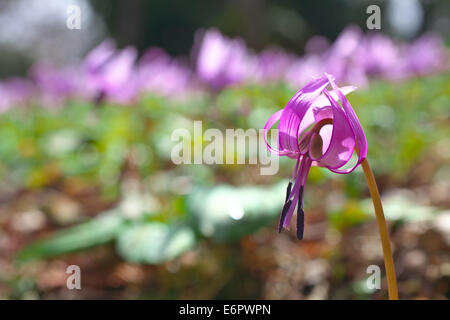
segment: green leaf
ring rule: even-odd
[[[253,187],[249,186],[241,187],[236,187],[225,185],[209,188],[200,188],[188,197],[188,208],[190,212],[196,219],[202,234],[215,240],[220,242],[237,240],[244,236],[254,232],[263,226],[273,222],[278,216],[283,205],[287,184],[287,180],[270,187]]]
[[[23,262],[31,260],[47,258],[58,255],[81,250],[98,245],[106,243],[114,239],[120,231],[122,231],[127,225],[126,219],[115,211],[110,211],[90,221],[65,230],[60,231],[45,239],[40,240],[24,248],[18,253],[17,258],[19,262]]]
[[[383,197],[383,209],[387,220],[420,221],[431,220],[438,213],[438,209],[434,207],[420,204],[414,198],[414,194],[412,194],[407,191],[401,191],[401,190]],[[362,203],[368,212],[370,210],[373,212],[372,200],[370,198],[364,200]]]
[[[119,254],[128,261],[136,263],[157,264],[170,260],[176,257],[180,254],[190,249],[195,245],[196,241],[195,235],[193,231],[188,225],[178,224],[169,225],[157,222],[150,222],[144,225],[135,225],[129,228],[124,232],[120,234],[117,240],[117,249]]]
[[[370,216],[368,212],[363,209],[359,202],[351,201],[347,201],[345,205],[341,208],[328,213],[330,223],[336,228],[341,231],[351,227],[359,224],[369,219]]]

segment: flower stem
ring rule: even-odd
[[[383,210],[381,199],[373,173],[367,159],[364,159],[361,164],[365,175],[370,193],[372,198],[382,245],[385,266],[387,278],[389,298],[391,300],[398,300],[398,294],[397,283],[393,259],[389,237],[387,226]]]

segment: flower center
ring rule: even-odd
[[[323,154],[323,140],[320,134],[320,130],[326,125],[332,124],[333,120],[329,118],[320,121],[314,125],[314,127],[309,130],[300,140],[299,145],[300,153],[304,155],[309,153],[310,158],[315,159],[320,158]]]
[[[311,139],[310,138],[309,152],[310,156],[312,159],[316,159],[320,158],[323,154],[323,141],[321,136],[320,135],[320,134],[313,133]]]

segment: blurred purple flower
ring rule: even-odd
[[[6,81],[0,82],[0,113],[8,110],[12,107],[26,104],[31,97],[33,93],[34,89],[32,84],[29,80],[18,78],[13,78]]]
[[[281,215],[279,225],[279,231],[289,226],[295,208],[298,203],[297,216],[297,238],[302,240],[304,225],[303,197],[306,181],[311,165],[325,167],[335,173],[346,174],[351,172],[366,158],[367,146],[365,134],[354,111],[344,95],[356,89],[352,87],[346,87],[339,89],[336,85],[331,75],[326,75],[309,82],[299,91],[294,95],[284,108],[273,114],[268,120],[264,128],[264,136],[268,150],[280,156],[287,156],[298,160],[288,187],[285,202]],[[278,149],[275,149],[267,143],[267,133],[277,121],[279,121]],[[349,162],[356,148],[358,152],[358,161],[348,169],[341,168]],[[334,91],[330,92],[326,89],[330,84]],[[341,101],[342,107],[338,104],[337,100]]]
[[[216,29],[211,29],[206,31],[203,35],[196,34],[196,42],[194,46],[194,54],[196,54],[196,71],[199,78],[203,81],[208,84],[214,89],[219,89],[224,87],[242,82],[248,75],[250,66],[250,60],[248,56],[247,49],[244,41],[240,39],[230,39],[224,36]]]
[[[257,74],[257,81],[266,82],[272,82],[281,80],[288,69],[291,66],[293,58],[289,55],[280,49],[267,49],[260,53],[257,58],[257,66],[256,70]]]
[[[147,50],[140,60],[137,67],[137,76],[139,80],[139,85],[141,92],[150,92],[168,96],[174,96],[178,97],[186,92],[187,89],[191,87],[192,74],[189,70],[174,59],[167,55],[165,51],[159,48],[152,48]]]
[[[74,68],[57,68],[41,64],[36,64],[31,70],[31,77],[35,84],[38,94],[38,99],[40,100],[44,107],[55,107],[64,103],[66,99],[72,98],[78,95],[80,87],[79,80],[79,76],[77,72]]]
[[[96,74],[103,65],[116,54],[116,49],[114,41],[107,39],[102,42],[88,53],[83,62],[83,68],[86,73],[91,74]]]
[[[365,37],[361,42],[361,43],[355,54],[355,59],[358,65],[363,67],[366,74],[374,76],[375,75],[377,76],[385,74],[389,72],[398,65],[400,57],[399,49],[390,38],[380,33],[375,33]]]
[[[293,87],[297,87],[305,85],[309,80],[315,77],[318,77],[323,74],[325,70],[324,65],[322,60],[319,56],[312,55],[299,58],[292,63],[289,68],[285,75],[285,81]]]
[[[196,63],[194,72],[179,60],[171,57],[160,48],[150,48],[136,64],[137,50],[131,46],[119,51],[112,40],[105,40],[90,52],[79,66],[59,69],[39,63],[33,67],[30,73],[33,86],[11,85],[6,82],[0,83],[0,109],[5,110],[16,104],[25,103],[32,93],[45,106],[53,106],[61,104],[68,98],[79,97],[96,101],[105,100],[116,103],[134,103],[140,94],[149,92],[181,99],[189,93],[196,93],[202,83],[208,85],[209,89],[216,91],[228,86],[250,82],[262,83],[284,81],[294,87],[300,87],[307,83],[311,77],[317,77],[326,72],[335,75],[337,82],[365,85],[372,76],[387,79],[399,79],[445,71],[449,69],[448,50],[439,38],[432,34],[425,34],[410,44],[399,44],[381,33],[370,33],[366,36],[356,25],[345,28],[331,46],[326,38],[319,36],[312,37],[305,46],[305,55],[300,57],[287,53],[280,49],[266,49],[256,56],[248,50],[243,40],[228,38],[215,29],[196,34],[194,47],[192,53]]]
[[[334,74],[338,82],[344,82],[361,84],[365,83],[364,68],[354,61],[354,56],[363,38],[363,34],[359,28],[355,26],[350,26],[343,30],[334,43],[324,55],[324,63],[326,72]]]
[[[406,50],[405,57],[409,71],[415,74],[422,75],[428,74],[433,72],[442,71],[446,66],[446,49],[440,38],[432,34],[425,34],[412,43]]]
[[[138,83],[136,77],[134,77],[135,69],[134,65],[137,57],[137,52],[135,48],[130,47],[117,51],[112,41],[106,40],[88,54],[83,64],[84,78],[84,88],[89,96],[94,99],[104,99],[116,103],[130,103],[135,99],[138,91]]]

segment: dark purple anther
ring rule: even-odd
[[[293,200],[290,200],[284,204],[280,218],[278,230],[280,233],[283,227],[284,221],[287,213],[291,205],[292,201]]]
[[[303,238],[304,228],[304,220],[303,201],[303,186],[301,186],[299,190],[298,202],[297,215],[297,238],[300,240],[304,239]]]
[[[290,193],[291,193],[292,183],[293,182],[289,182],[286,193],[285,203],[288,201]]]

